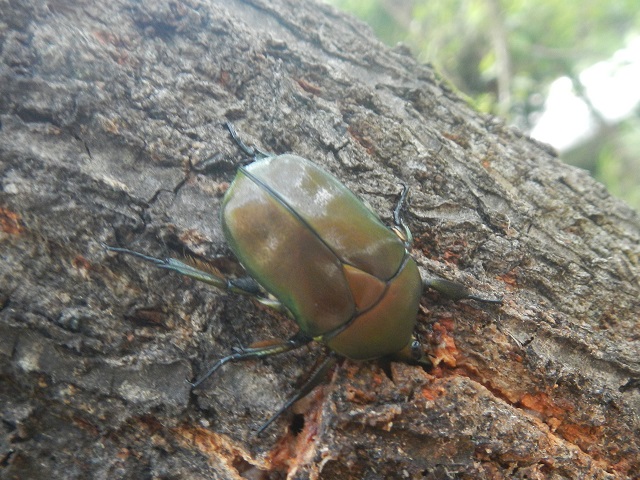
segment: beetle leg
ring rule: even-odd
[[[241,140],[232,123],[230,122],[225,122],[224,124],[229,131],[231,136],[234,141],[243,152],[255,160],[275,156],[272,154],[264,151],[254,146],[249,146]]]
[[[305,396],[321,382],[331,368],[335,365],[337,358],[335,354],[332,351],[324,360],[311,371],[306,381],[290,399],[256,431],[256,435],[259,435],[283,413],[297,401]]]
[[[451,300],[471,299],[487,303],[494,303],[498,304],[502,303],[502,297],[498,298],[489,298],[475,295],[471,293],[469,289],[462,284],[438,277],[432,277],[428,279],[423,279],[423,283],[426,288],[432,288]]]
[[[432,288],[449,298],[453,300],[470,299],[487,303],[494,303],[498,304],[502,303],[502,298],[490,298],[478,296],[471,293],[464,285],[438,277],[433,277],[429,279],[423,279],[423,284],[425,288]],[[410,248],[413,241],[412,233],[404,221],[401,214],[408,195],[408,187],[404,184],[402,184],[403,189],[397,204],[393,211],[394,226],[392,229],[397,236],[404,242],[406,248]]]
[[[218,360],[205,374],[193,382],[189,382],[193,388],[197,388],[201,383],[217,371],[221,367],[227,363],[231,362],[263,357],[287,352],[301,347],[309,343],[312,339],[299,332],[287,340],[260,347],[250,347],[244,348]]]
[[[402,184],[403,189],[397,204],[393,211],[394,226],[392,229],[395,234],[402,240],[406,248],[410,248],[413,242],[413,238],[412,233],[404,221],[401,214],[402,209],[404,206],[408,193],[408,187],[404,184]]]
[[[162,259],[146,255],[126,248],[114,247],[102,244],[105,249],[109,251],[131,255],[151,263],[160,268],[176,272],[199,281],[212,285],[222,290],[229,291],[233,293],[251,296],[255,297],[257,301],[275,309],[281,310],[282,306],[279,301],[273,299],[260,296],[260,289],[258,283],[250,277],[244,277],[237,279],[227,279],[221,274],[214,273],[213,271],[206,271],[173,258],[168,258]]]

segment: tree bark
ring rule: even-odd
[[[640,217],[582,171],[562,164],[551,151],[495,119],[474,112],[426,66],[418,64],[402,47],[387,49],[361,24],[325,5],[293,0],[50,2],[26,0],[1,3],[0,126],[1,191],[0,338],[0,477],[5,478],[364,479],[393,478],[637,478],[640,467],[640,284]],[[247,142],[273,152],[294,152],[329,169],[388,222],[402,182],[412,189],[406,219],[415,236],[414,255],[423,272],[459,281],[481,294],[505,297],[501,307],[469,301],[451,302],[429,291],[423,297],[417,332],[437,364],[431,371],[396,363],[343,361],[326,381],[259,437],[253,433],[295,390],[295,383],[322,353],[319,345],[268,360],[229,364],[195,392],[185,383],[238,345],[294,334],[295,323],[244,298],[229,295],[137,260],[105,252],[100,243],[123,246],[161,257],[185,254],[213,258],[225,273],[239,273],[220,229],[218,213],[223,194],[243,157],[221,124],[232,120]]]

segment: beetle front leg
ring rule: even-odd
[[[438,277],[432,277],[428,279],[423,279],[423,285],[427,288],[432,288],[451,300],[471,299],[482,302],[489,303],[501,304],[503,299],[501,298],[490,298],[479,296],[472,294],[470,290],[462,284]]]
[[[224,365],[230,362],[239,361],[279,354],[291,351],[306,345],[313,339],[299,332],[285,341],[281,341],[273,344],[261,347],[249,347],[243,348],[239,351],[220,359],[202,376],[193,382],[189,382],[193,388],[197,388],[202,382],[208,378]]]

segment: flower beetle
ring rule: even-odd
[[[215,272],[171,258],[159,259],[121,248],[105,247],[111,251],[130,254],[154,263],[158,266],[235,293],[250,295],[266,305],[288,311],[300,328],[290,339],[256,347],[243,348],[219,360],[203,375],[191,384],[194,389],[225,363],[283,353],[301,347],[314,340],[324,343],[331,352],[314,370],[299,391],[259,429],[260,433],[291,405],[309,392],[341,356],[355,360],[367,360],[385,357],[429,367],[431,363],[413,334],[423,287],[431,287],[456,300],[465,298],[497,303],[502,300],[474,296],[462,285],[439,278],[423,281],[415,261],[408,252],[413,237],[400,216],[407,193],[405,186],[393,214],[394,228],[387,228],[378,216],[332,175],[308,160],[292,154],[274,155],[246,145],[238,136],[232,124],[226,123],[230,134],[241,150],[254,160],[239,169],[224,197],[220,215],[225,236],[231,249],[251,277],[230,280]]]

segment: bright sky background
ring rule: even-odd
[[[584,70],[580,75],[580,79],[593,106],[607,123],[616,123],[631,115],[640,104],[640,37],[631,41],[627,47],[616,52],[611,59],[596,64]],[[588,139],[598,130],[596,121],[585,102],[574,93],[571,80],[567,77],[561,77],[551,84],[542,115],[530,134],[534,138],[552,145],[561,153]]]

